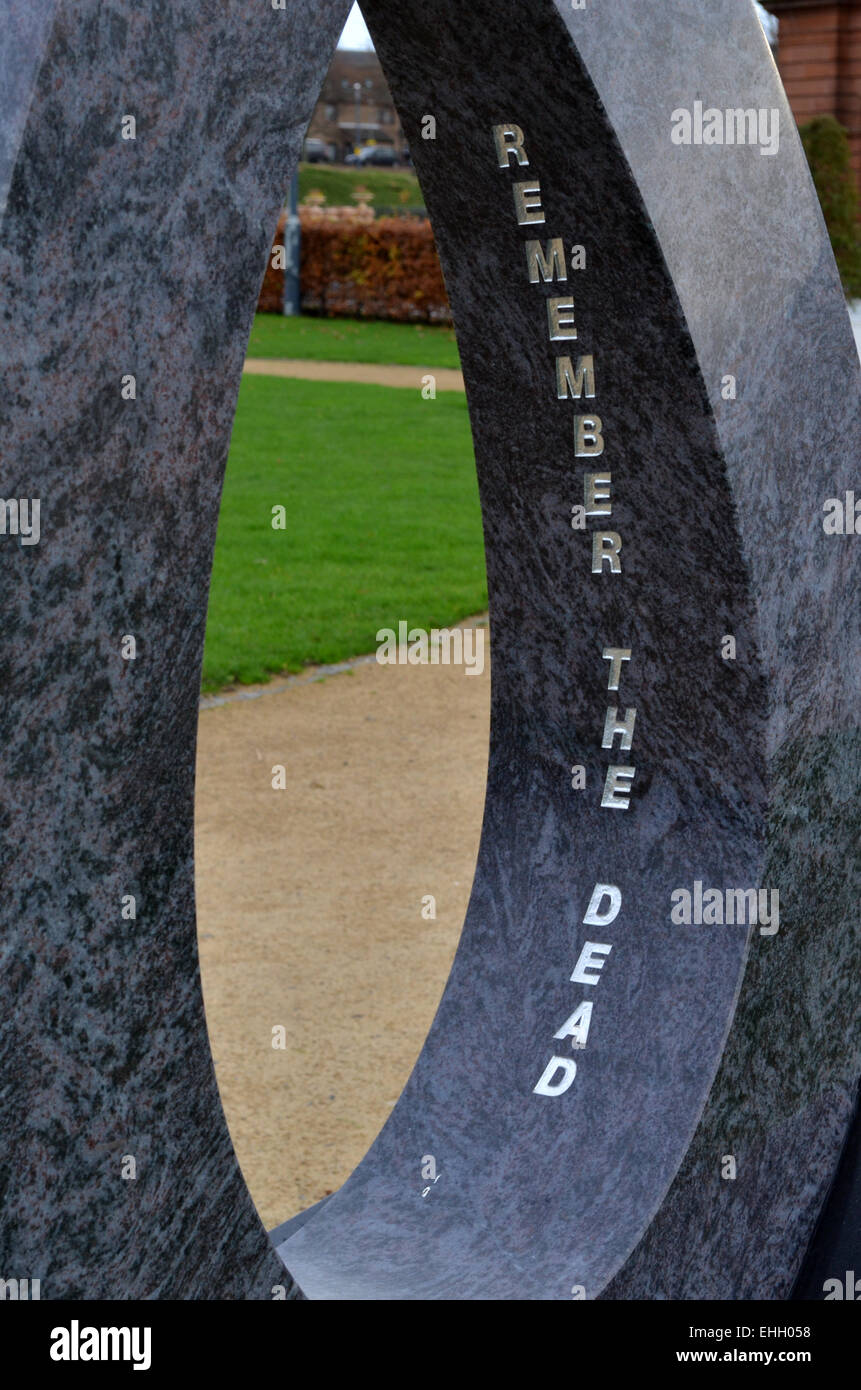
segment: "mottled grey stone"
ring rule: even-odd
[[[275,1237],[289,1269],[310,1298],[567,1299],[577,1284],[592,1298],[788,1297],[844,1142],[859,1070],[857,972],[858,538],[823,535],[822,502],[856,485],[861,426],[858,362],[814,190],[759,26],[746,0],[605,0],[595,4],[367,0],[364,8],[391,83],[435,226],[462,350],[484,517],[494,658],[488,793],[478,866],[461,945],[428,1041],[400,1101],[370,1153],[338,1194]],[[42,498],[42,541],[29,549],[0,536],[5,621],[0,651],[3,1027],[0,1031],[0,1277],[41,1277],[43,1297],[263,1298],[288,1278],[266,1239],[236,1166],[214,1083],[197,976],[192,864],[194,739],[206,598],[223,468],[250,320],[280,199],[347,5],[317,0],[281,11],[218,0],[139,6],[83,0],[28,17],[29,5],[8,3],[0,125],[8,188],[0,234],[2,495]],[[590,464],[573,453],[574,402],[557,400],[544,300],[561,288],[528,283],[524,251],[528,235],[587,247],[587,269],[570,273],[581,352],[594,353],[600,414],[625,572],[592,576],[589,537],[569,525]],[[695,103],[780,109],[780,151],[673,146],[670,113]],[[780,933],[670,924],[670,891],[693,885],[779,888]],[[558,1099],[533,1094],[559,1027],[583,997],[595,1003],[574,1086]],[[630,760],[600,748],[609,703],[637,707],[631,810],[600,808],[606,765]],[[526,173],[540,177],[545,226],[518,228],[511,184]],[[513,120],[524,129],[530,168],[498,168],[491,127]],[[618,884],[623,910],[608,929],[582,924],[594,884]],[[585,939],[614,943],[597,986],[568,980]],[[608,694],[604,646],[632,648],[618,697]],[[424,1154],[434,1155],[440,1178],[423,1198]],[[120,897],[137,894],[137,923],[120,922]],[[138,400],[120,400],[122,373],[137,374]],[[124,113],[137,115],[137,141],[118,138]],[[120,660],[122,634],[138,637],[137,661]],[[118,1178],[125,1153],[139,1160],[134,1183]],[[721,1180],[721,1155],[736,1155],[738,1179]],[[720,660],[725,633],[737,638],[737,660]],[[571,765],[586,767],[586,790],[571,790]],[[738,399],[721,399],[724,374],[737,377]],[[436,117],[436,139],[421,138],[424,115]]]
[[[0,535],[3,623],[0,657],[2,940],[0,1059],[0,1277],[41,1277],[43,1298],[269,1298],[273,1285],[289,1283],[244,1187],[220,1106],[203,1015],[194,925],[192,813],[197,707],[207,594],[223,469],[252,314],[284,189],[346,12],[346,0],[323,0],[283,12],[234,0],[84,1],[39,7],[25,0],[3,5],[2,157],[10,172],[0,235],[2,496],[41,498],[41,541],[31,548]],[[121,400],[120,377],[137,375],[137,401]],[[121,896],[137,897],[137,921],[120,920]],[[121,660],[121,637],[136,634],[137,661]],[[136,1156],[137,1179],[120,1179],[122,1155]],[[121,141],[120,120],[135,114],[137,139]]]

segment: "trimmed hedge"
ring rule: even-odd
[[[417,217],[376,217],[369,206],[338,208],[301,207],[302,245],[300,274],[302,311],[323,316],[387,319],[392,321],[451,323],[451,314],[429,220]],[[858,192],[851,164],[847,132],[833,116],[819,116],[798,127],[822,208],[844,289],[849,297],[861,297],[861,227]],[[258,312],[281,313],[283,300],[283,271],[273,268],[270,256],[258,303]],[[272,247],[282,246],[286,214],[282,213]]]
[[[844,289],[850,297],[861,297],[861,229],[858,192],[851,164],[847,132],[832,115],[815,118],[798,127],[822,208]]]
[[[451,323],[451,316],[430,222],[414,217],[375,217],[369,208],[315,210],[301,207],[302,241],[300,275],[302,310],[328,317],[374,318],[411,322]],[[283,271],[273,268],[270,256],[258,304],[258,312],[281,312],[283,297]],[[282,246],[286,216],[282,213],[273,246]]]

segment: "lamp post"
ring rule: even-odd
[[[286,222],[284,231],[285,265],[283,287],[282,312],[284,316],[298,316],[301,312],[300,269],[301,235],[301,226],[298,211],[298,170],[293,176],[288,197]]]
[[[355,103],[355,149],[357,152],[360,145],[360,107],[361,83],[357,81],[353,83]]]

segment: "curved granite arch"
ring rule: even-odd
[[[404,124],[437,234],[463,358],[484,517],[494,659],[488,797],[475,883],[453,972],[418,1065],[379,1139],[342,1190],[277,1241],[286,1264],[309,1298],[407,1298],[788,1297],[840,1154],[858,1077],[851,794],[858,781],[856,539],[823,533],[821,503],[852,488],[861,437],[860,375],[827,238],[784,97],[747,0],[586,4],[367,0],[365,10]],[[58,2],[41,32],[17,4],[21,80],[5,83],[0,137],[10,177],[0,230],[5,496],[42,498],[42,540],[27,548],[0,537],[7,619],[0,651],[4,761],[0,821],[10,886],[4,896],[2,1259],[6,1277],[42,1277],[44,1297],[266,1297],[286,1279],[237,1171],[214,1082],[197,976],[191,832],[196,705],[207,589],[223,467],[251,315],[278,203],[347,7],[320,0],[282,10],[211,1],[150,7]],[[697,103],[778,112],[780,149],[673,144],[673,113]],[[671,892],[695,886],[779,891],[780,930],[672,923]],[[637,710],[629,751],[604,733],[608,709]],[[440,1176],[424,1197],[420,1161],[430,1153]],[[140,903],[133,931],[119,917],[127,893]],[[118,1178],[123,1153],[138,1159],[134,1183]],[[121,400],[119,378],[136,375],[137,400]],[[135,663],[118,654],[125,633],[138,638]],[[137,138],[121,140],[120,120],[131,112]]]

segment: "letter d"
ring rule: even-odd
[[[571,1059],[555,1056],[552,1057],[540,1079],[533,1089],[534,1094],[549,1096],[560,1096],[571,1086],[576,1074],[576,1063]],[[552,1085],[552,1078],[560,1069],[563,1074],[562,1079]]]
[[[620,910],[622,899],[620,890],[615,885],[597,884],[594,889],[583,923],[587,925],[595,925],[602,926],[607,925],[614,921]],[[609,900],[609,905],[605,911],[601,911],[602,901],[606,896]]]

